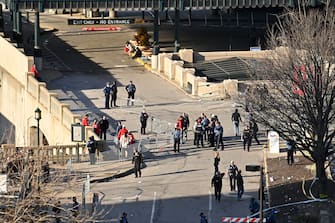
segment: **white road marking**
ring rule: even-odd
[[[211,222],[211,218],[212,204],[212,193],[210,189],[209,192],[209,206],[208,221],[210,223]]]
[[[154,195],[152,209],[151,214],[150,223],[153,223],[155,209],[156,197],[156,192],[154,192]]]

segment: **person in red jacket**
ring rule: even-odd
[[[37,69],[35,64],[34,63],[30,69],[30,72],[34,73],[34,77],[39,81],[42,80],[40,78],[40,74]]]
[[[128,133],[128,131],[126,127],[124,126],[126,125],[123,125],[121,130],[119,131],[117,137],[119,141],[121,137],[121,136],[126,133]]]
[[[134,144],[135,142],[135,138],[132,132],[129,132],[128,135],[130,138],[130,144]]]
[[[89,122],[88,117],[90,115],[87,114],[83,117],[82,121],[82,125],[85,126],[89,126]]]
[[[180,143],[183,144],[183,125],[184,119],[183,121],[183,117],[182,115],[177,119],[176,128],[180,129],[181,132]]]

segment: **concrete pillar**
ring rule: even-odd
[[[42,70],[42,52],[40,48],[39,42],[40,32],[40,26],[39,11],[35,12],[35,16],[34,33],[34,63],[38,71]]]
[[[175,8],[175,25],[174,42],[174,52],[178,52],[180,48],[179,39],[179,28],[180,18],[180,14],[179,9]]]
[[[153,70],[157,70],[158,68],[158,55],[154,55],[154,53],[151,57],[151,69]]]

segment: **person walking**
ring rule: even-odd
[[[238,169],[236,165],[235,166],[233,159],[230,163],[229,167],[228,168],[228,172],[230,184],[230,191],[235,191],[236,189],[236,179],[237,181],[236,177],[238,172]]]
[[[145,135],[146,133],[146,129],[148,117],[149,117],[145,110],[143,110],[140,115],[141,132],[141,135]]]
[[[215,123],[214,132],[216,145],[215,146],[215,150],[218,150],[220,145],[221,145],[221,150],[224,150],[223,135],[223,127],[219,121],[216,121]]]
[[[208,223],[207,217],[205,216],[203,212],[201,212],[200,215],[200,223]]]
[[[121,217],[120,218],[120,223],[128,223],[127,217],[127,213],[123,212]]]
[[[101,120],[99,121],[98,125],[100,128],[100,134],[99,136],[102,140],[102,137],[105,141],[106,139],[107,131],[109,127],[109,123],[106,117],[107,116],[103,116]]]
[[[109,109],[110,93],[111,93],[110,82],[107,82],[105,88],[104,86],[103,91],[105,98],[105,109]]]
[[[88,148],[90,160],[90,164],[93,165],[96,163],[96,159],[95,155],[97,147],[96,142],[94,138],[94,136],[90,136],[88,141],[86,145],[87,149]]]
[[[127,157],[128,153],[127,155],[127,151],[128,145],[129,145],[131,140],[128,134],[128,131],[126,132],[120,136],[119,144],[120,148],[119,146],[120,154],[120,160],[123,160],[124,157]],[[120,133],[122,131],[121,129]]]
[[[214,169],[215,169],[214,173],[219,172],[219,166],[218,168],[220,160],[220,155],[218,151],[215,151],[214,162]]]
[[[136,149],[133,155],[132,164],[134,164],[134,168],[135,178],[139,177],[137,176],[141,177],[141,165],[143,162],[143,157],[141,153]]]
[[[128,85],[125,88],[128,94],[127,105],[128,107],[130,104],[130,100],[131,102],[132,107],[134,105],[134,101],[136,89],[136,87],[131,80]]]
[[[259,146],[260,144],[260,143],[257,137],[257,136],[259,129],[257,124],[255,120],[256,119],[252,119],[250,126],[251,126],[252,134],[252,139],[253,137]]]
[[[239,132],[239,123],[242,122],[241,116],[240,115],[237,108],[236,110],[235,108],[235,112],[233,113],[231,118],[233,123],[234,132],[235,136],[238,136]]]
[[[249,126],[246,125],[244,128],[243,132],[241,136],[241,138],[243,142],[243,148],[245,152],[246,148],[246,144],[247,146],[247,151],[249,152],[251,144],[252,138],[252,133],[250,129],[249,130]]]
[[[174,152],[176,153],[177,151],[180,152],[180,146],[181,130],[177,127],[177,123],[175,126],[175,128],[172,134],[173,134],[174,144]]]
[[[244,183],[243,178],[241,174],[241,170],[238,170],[236,177],[237,187],[237,196],[238,200],[241,200],[242,196],[244,192]]]
[[[214,189],[215,199],[219,201],[220,203],[221,196],[222,184],[222,180],[224,173],[222,175],[218,170],[214,175],[211,181],[211,186],[213,187],[214,185]]]
[[[289,140],[288,139],[286,143],[287,147],[287,161],[288,165],[292,165],[294,162],[294,157],[293,153],[296,153],[296,146],[294,140],[290,139]]]
[[[122,135],[125,135],[123,134],[128,133],[128,130],[125,125],[122,125],[122,128],[118,131],[117,135],[117,139],[120,140]],[[121,125],[121,122],[120,123]]]
[[[111,100],[110,107],[119,107],[116,105],[117,95],[117,83],[115,80],[114,83],[111,85],[110,90]]]

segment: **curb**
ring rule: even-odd
[[[90,183],[94,183],[109,182],[114,179],[122,178],[123,177],[128,176],[134,173],[134,168],[132,168],[127,170],[126,170],[120,173],[116,174],[112,176],[106,177],[103,178],[90,180]],[[141,168],[142,169],[144,169],[146,166],[145,162]]]

